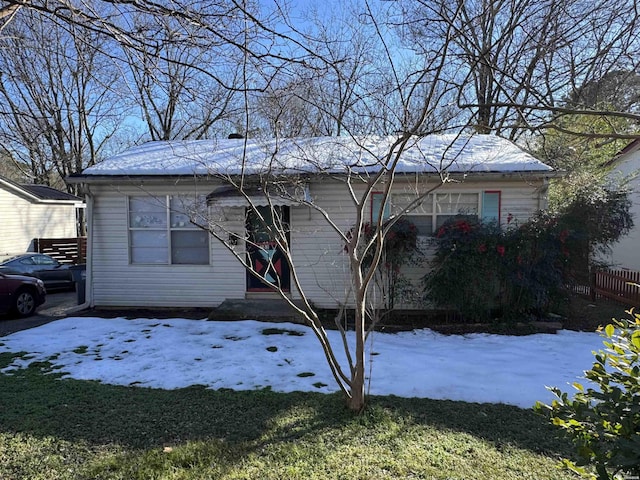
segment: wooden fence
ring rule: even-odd
[[[593,272],[591,294],[593,300],[599,297],[604,297],[631,306],[640,306],[640,276],[640,272],[627,270],[611,270],[607,271],[597,271]]]
[[[86,241],[86,237],[74,237],[72,238],[64,238],[48,239],[42,238],[34,239],[34,247],[37,252],[46,254],[58,260],[59,262],[67,264],[81,264],[86,262],[86,252],[87,246]]]

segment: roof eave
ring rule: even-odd
[[[137,184],[141,182],[150,182],[148,183],[193,179],[203,179],[220,180],[225,177],[208,174],[177,174],[155,175],[107,174],[77,174],[67,177],[68,183],[75,184],[99,184],[126,183]],[[525,171],[490,171],[450,172],[450,175],[469,177],[490,177],[494,178],[515,177],[541,177],[550,178],[564,176],[566,173],[556,170],[527,170]],[[300,176],[322,178],[332,176],[347,175],[342,173],[317,173],[310,172],[306,173],[297,173],[291,175],[298,177]],[[436,172],[430,172],[405,171],[395,173],[399,176],[413,175],[434,176],[439,176],[440,174]],[[259,174],[249,174],[248,177],[261,175]],[[229,177],[233,178],[234,174]]]

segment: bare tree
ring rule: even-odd
[[[486,0],[450,0],[436,4],[417,0],[404,1],[405,18],[403,24],[408,37],[420,50],[441,41],[443,29],[455,28],[456,34],[452,39],[451,78],[458,91],[458,105],[480,133],[492,132],[515,139],[525,132],[551,126],[556,119],[567,113],[600,116],[605,112],[598,109],[566,105],[565,100],[582,86],[619,69],[635,70],[639,67],[635,53],[640,47],[637,24],[639,17],[634,1],[615,2],[607,0],[587,3],[577,0],[546,1]],[[638,119],[638,114],[620,110],[617,115]]]
[[[93,164],[99,159],[101,150],[118,128],[123,112],[113,90],[118,80],[109,61],[95,49],[101,38],[82,30],[82,35],[73,24],[66,30],[42,21],[34,12],[26,11],[6,27],[0,41],[1,58],[0,63],[0,96],[2,100],[0,110],[0,146],[30,181],[64,188],[64,178]]]
[[[211,44],[205,48],[191,42],[192,33],[184,30],[169,17],[146,17],[137,14],[134,21],[139,31],[144,31],[152,41],[138,49],[123,48],[125,78],[129,79],[129,87],[152,140],[197,139],[210,137],[215,126],[233,117],[236,109],[233,102],[236,91],[224,85],[239,85],[237,67],[227,58],[220,59],[220,49]]]
[[[437,175],[428,185],[415,185],[415,200],[386,220],[381,213],[371,226],[375,234],[366,237],[360,234],[369,219],[370,200],[374,191],[381,191],[381,208],[387,201],[405,150],[416,141],[416,133],[427,134],[431,118],[441,101],[443,74],[448,58],[448,41],[424,61],[420,71],[401,70],[396,64],[396,59],[384,47],[388,39],[370,8],[365,5],[362,14],[369,21],[357,26],[358,38],[365,38],[369,50],[377,49],[392,75],[386,79],[386,99],[379,97],[383,90],[366,75],[350,77],[349,90],[361,98],[377,97],[381,106],[386,101],[398,107],[393,123],[400,132],[393,141],[379,143],[372,147],[370,138],[357,136],[362,122],[347,120],[334,112],[329,118],[340,121],[341,138],[325,139],[326,144],[318,151],[311,142],[276,139],[265,144],[265,153],[256,164],[254,144],[251,153],[238,160],[238,166],[230,172],[211,172],[246,202],[247,217],[259,224],[268,237],[268,242],[238,233],[237,224],[244,225],[244,216],[230,219],[223,208],[213,210],[214,214],[207,219],[208,231],[223,244],[256,279],[277,293],[302,316],[318,338],[334,377],[352,410],[361,411],[365,404],[366,366],[366,340],[376,324],[381,303],[376,295],[375,281],[377,269],[383,257],[386,234],[403,213],[417,206],[429,193],[449,180],[445,160],[430,166]],[[335,320],[343,334],[341,345],[332,344],[316,309],[305,292],[305,283],[301,277],[290,240],[289,222],[281,206],[283,198],[288,204],[303,205],[313,210],[323,222],[321,229],[329,230],[344,248],[349,284],[343,299],[337,299],[337,305],[351,308],[354,313],[355,340],[350,344],[340,317]],[[346,211],[351,221],[347,226],[331,212],[305,194],[306,178],[317,174],[325,175],[341,185],[348,199]],[[284,287],[277,280],[269,281],[265,270],[273,268],[275,248],[291,272],[292,286],[302,299],[302,305],[293,301]],[[331,71],[340,72],[342,58],[313,49],[309,54],[316,69],[323,72]],[[339,104],[344,98],[344,90],[337,89],[303,99],[311,106],[326,111],[325,105]],[[253,262],[249,250],[257,251],[261,256],[261,262]],[[343,347],[346,364],[342,363],[337,353]],[[339,29],[341,42],[347,41],[345,30]],[[193,223],[200,225],[204,223],[194,218]],[[294,159],[293,165],[282,157]],[[451,28],[446,34],[451,36],[455,32]],[[305,32],[304,37],[308,42],[310,33]],[[376,68],[380,71],[385,68],[379,63]]]
[[[276,84],[277,80],[272,83],[265,92],[257,94],[253,110],[256,114],[248,131],[253,135],[257,134],[280,137],[320,136],[327,133],[322,127],[322,113],[317,111],[310,100],[316,96],[314,91],[315,87],[314,79],[301,77],[290,79],[289,83]]]

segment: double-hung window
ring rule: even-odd
[[[192,197],[185,198],[174,196],[133,196],[128,198],[129,244],[130,260],[131,264],[209,264],[209,233],[198,226],[205,217],[201,209],[199,200]]]
[[[465,192],[441,192],[437,191],[420,198],[414,193],[392,193],[389,200],[383,209],[381,209],[382,194],[373,193],[371,201],[372,213],[372,220],[376,220],[379,213],[383,211],[383,219],[388,218],[391,214],[398,215],[406,215],[417,227],[419,236],[429,236],[433,234],[448,220],[457,216],[466,216],[474,220],[480,218],[484,221],[499,221],[501,196],[500,191]]]

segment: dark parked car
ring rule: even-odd
[[[11,275],[0,272],[0,314],[15,313],[21,316],[28,316],[33,314],[38,306],[45,302],[46,291],[42,280],[33,277],[18,275]]]
[[[64,288],[73,289],[75,286],[69,265],[62,264],[55,259],[47,255],[36,253],[27,253],[10,258],[0,263],[0,272],[23,275],[39,278],[43,281],[47,289],[60,289]]]

